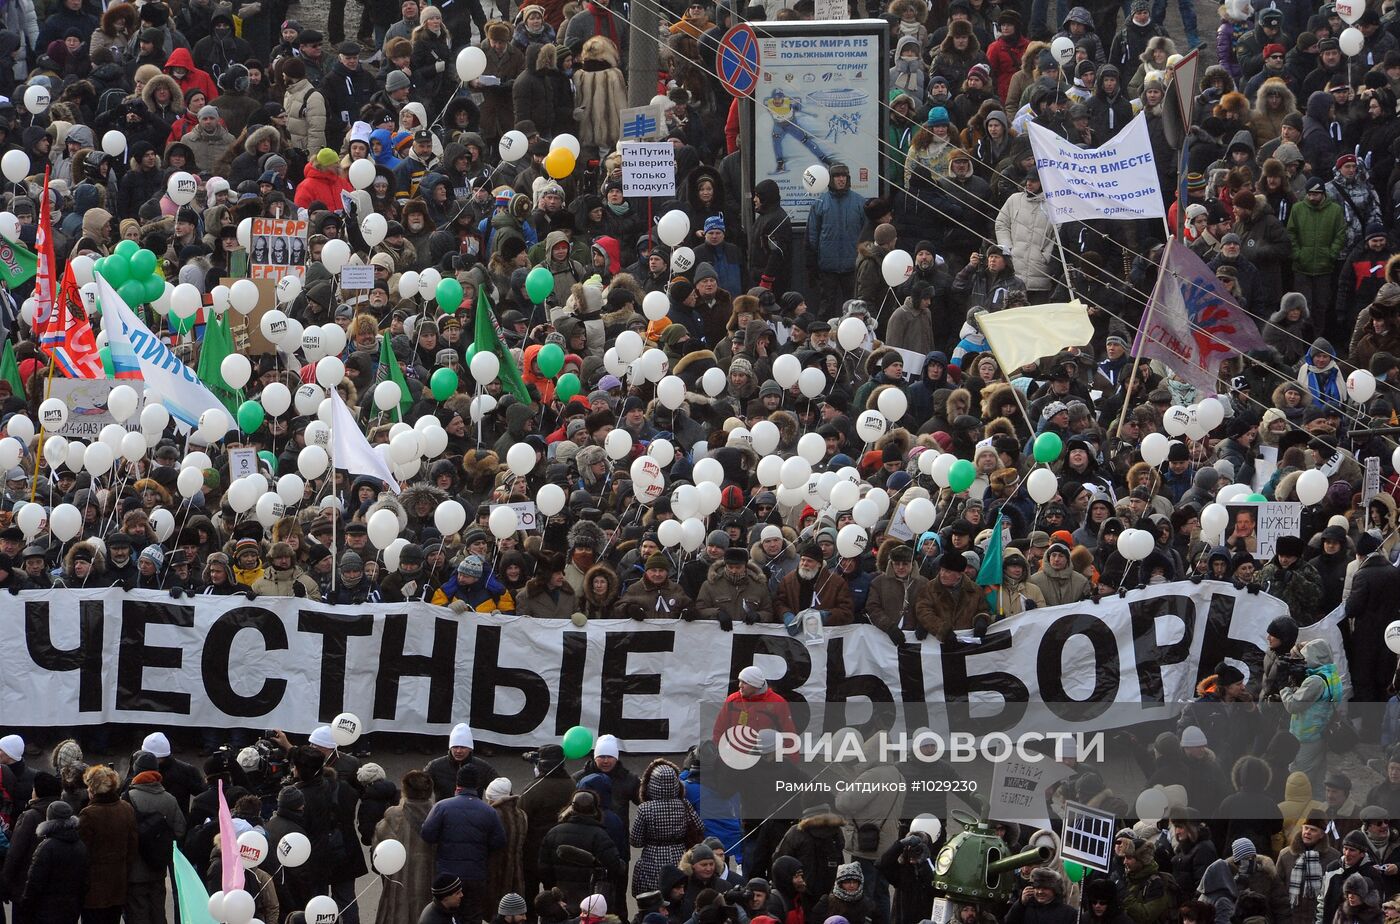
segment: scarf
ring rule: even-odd
[[[1321,892],[1323,873],[1319,851],[1312,849],[1307,849],[1302,852],[1290,870],[1288,883],[1290,903],[1293,907],[1298,907],[1304,898],[1316,898]]]
[[[1363,827],[1365,835],[1375,857],[1379,858],[1384,856],[1390,845],[1390,840],[1388,836],[1377,839],[1365,832]]]

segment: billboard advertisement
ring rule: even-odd
[[[870,199],[880,194],[881,139],[884,135],[883,89],[886,81],[887,23],[881,20],[857,20],[844,22],[766,22],[752,24],[759,37],[760,74],[751,109],[754,127],[753,174],[754,184],[772,178],[781,189],[782,203],[795,224],[804,224],[812,198],[802,187],[802,172],[810,165],[842,163],[851,168],[851,189]]]

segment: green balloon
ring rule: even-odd
[[[272,473],[276,475],[278,468],[276,456],[271,452],[267,450],[258,451],[258,456],[269,468]]]
[[[1267,502],[1267,498],[1263,494],[1257,493],[1251,493],[1244,498],[1244,501],[1249,502]]]
[[[527,295],[533,303],[540,304],[554,291],[554,277],[545,267],[539,266],[531,270],[527,276],[525,286]]]
[[[115,373],[110,348],[104,345],[100,351],[100,358],[107,378],[115,378]]]
[[[440,402],[445,401],[456,393],[459,383],[459,378],[456,372],[447,368],[440,368],[432,373],[430,380],[430,386],[433,397]]]
[[[181,319],[172,313],[167,316],[167,323],[171,329],[180,334],[187,334],[192,331],[195,323],[195,317],[192,315]]]
[[[441,280],[438,284],[436,290],[436,300],[443,311],[448,314],[454,314],[459,308],[464,297],[464,293],[461,284],[454,278],[449,277]]]
[[[236,416],[240,430],[247,433],[255,432],[261,426],[265,418],[264,408],[255,400],[250,399],[245,401],[238,407]]]
[[[541,375],[547,378],[553,378],[559,374],[564,364],[565,356],[563,349],[556,344],[545,344],[536,355],[536,359]]]
[[[566,759],[579,759],[585,757],[593,749],[594,737],[592,732],[583,726],[574,726],[565,733],[562,740],[562,748]]]
[[[465,350],[463,365],[469,369],[473,358],[477,353],[478,351],[477,345],[474,343]]]
[[[143,301],[148,302],[154,302],[165,292],[165,281],[156,275],[152,274],[141,280],[134,279],[130,281],[140,284],[143,288]]]
[[[129,257],[129,266],[132,279],[143,280],[155,273],[157,259],[155,254],[148,250],[139,249]],[[123,243],[133,243],[128,240]]]
[[[1047,431],[1037,436],[1033,448],[1034,460],[1039,463],[1046,464],[1054,462],[1060,457],[1063,449],[1062,439],[1055,433]]]
[[[114,254],[101,260],[98,271],[112,286],[120,290],[121,286],[130,279],[130,264],[127,258],[118,254]]]
[[[145,287],[143,282],[132,279],[128,280],[117,287],[118,293],[127,304],[134,307],[145,302]]]
[[[960,493],[967,490],[972,484],[976,477],[976,468],[970,460],[959,459],[951,467],[949,471],[949,488],[955,493]]]
[[[1066,860],[1064,863],[1064,868],[1066,876],[1072,883],[1078,883],[1083,880],[1086,873],[1085,867],[1073,861]]]
[[[136,241],[129,239],[124,239],[117,244],[113,252],[129,261],[141,249],[139,245]]]
[[[571,372],[560,376],[556,383],[556,394],[561,402],[566,402],[581,392],[581,384],[577,375]]]

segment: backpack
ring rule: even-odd
[[[139,854],[144,862],[156,869],[164,869],[172,860],[175,839],[172,827],[162,812],[158,811],[144,812],[136,808],[128,791],[124,797],[135,811]]]

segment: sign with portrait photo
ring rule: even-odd
[[[290,274],[300,277],[304,275],[307,255],[307,236],[308,222],[303,220],[254,218],[252,222],[250,256],[250,277],[254,279],[270,279],[276,281]]]
[[[1242,545],[1258,561],[1267,561],[1275,555],[1275,543],[1279,537],[1287,535],[1299,535],[1301,528],[1301,504],[1296,502],[1233,502],[1225,505],[1229,517],[1226,528],[1224,544],[1233,551]]]

